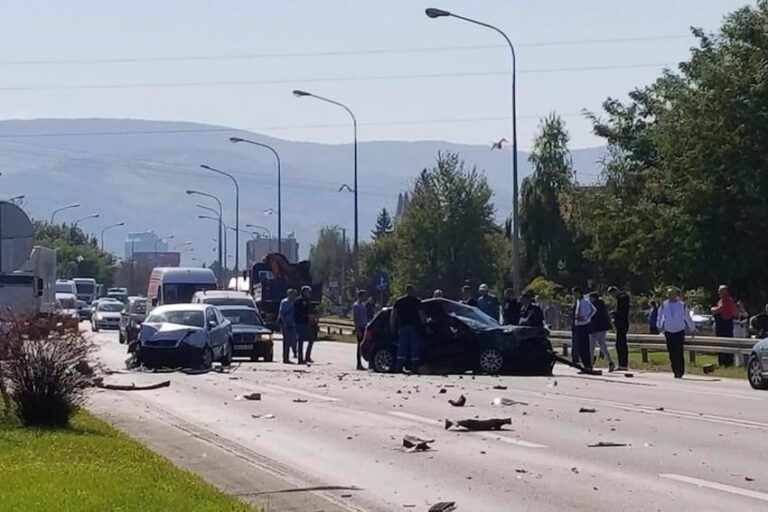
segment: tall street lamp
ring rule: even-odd
[[[231,179],[235,186],[236,192],[236,212],[235,216],[236,220],[236,229],[238,230],[235,234],[236,237],[235,242],[235,272],[239,271],[239,255],[240,251],[239,240],[239,184],[235,177],[229,173],[209,166],[201,163],[200,167],[207,170],[223,175]]]
[[[226,267],[226,261],[228,261],[227,254],[228,249],[227,244],[227,234],[228,226],[222,221],[220,217],[214,217],[207,215],[198,215],[198,219],[205,219],[217,221],[222,236],[220,236],[216,239],[213,240],[217,242],[220,251],[219,256],[219,262],[222,273],[222,286],[224,283],[224,271]],[[197,204],[198,207],[211,211],[216,215],[216,211],[211,208]],[[222,249],[222,244],[223,246],[223,252]]]
[[[271,233],[269,229],[265,227],[253,224],[246,224],[246,228],[257,229],[263,230],[267,235],[269,242],[269,250],[271,253],[272,249],[271,244],[272,237]]]
[[[74,228],[77,228],[82,221],[101,217],[99,213],[95,213],[81,218],[75,221],[73,225]]]
[[[155,258],[156,258],[158,250],[157,250],[159,242],[165,242],[174,239],[174,235],[168,235],[168,236],[156,239],[154,245],[154,250]]]
[[[187,241],[179,244],[175,245],[173,249],[176,250],[182,247],[191,246],[192,244],[192,242],[191,241]]]
[[[277,211],[278,217],[277,222],[278,252],[282,253],[282,236],[281,225],[282,221],[281,212],[281,160],[279,154],[272,146],[262,143],[237,137],[230,137],[229,140],[233,143],[237,143],[241,142],[265,148],[271,151],[275,156],[277,164]]]
[[[68,210],[69,209],[78,208],[81,206],[80,203],[75,203],[57,209],[53,211],[50,219],[50,223],[53,225],[56,214],[62,211]]]
[[[353,186],[354,198],[354,266],[355,284],[357,284],[358,270],[358,243],[359,239],[358,208],[358,154],[357,131],[357,121],[353,112],[345,105],[339,102],[304,91],[300,90],[294,90],[293,93],[295,97],[309,97],[338,106],[345,110],[351,116],[353,123],[354,151],[354,182]]]
[[[186,194],[191,195],[197,195],[212,198],[217,202],[218,206],[218,212],[217,214],[219,219],[218,232],[218,257],[220,262],[223,261],[222,258],[223,253],[222,250],[222,225],[223,209],[221,200],[216,196],[212,194],[195,190],[186,190]],[[210,209],[198,204],[197,206],[203,208]]]
[[[124,226],[124,222],[120,222],[106,227],[101,231],[101,247],[102,253],[104,250],[104,235],[106,231],[115,228],[122,226]]]
[[[508,44],[511,54],[512,78],[512,135],[513,157],[512,166],[513,176],[513,246],[512,257],[514,290],[519,294],[521,289],[519,236],[518,185],[518,157],[517,134],[516,89],[516,54],[515,49],[510,39],[502,30],[495,26],[473,19],[465,17],[441,9],[429,8],[424,12],[430,18],[452,17],[493,30],[502,36]]]

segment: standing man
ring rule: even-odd
[[[684,351],[685,334],[687,329],[691,334],[694,330],[694,325],[688,308],[679,297],[679,291],[675,288],[668,288],[667,293],[667,299],[659,309],[658,322],[658,328],[665,335],[670,364],[675,378],[682,378],[685,372]]]
[[[511,324],[532,327],[544,327],[544,314],[540,306],[533,301],[533,292],[527,291],[522,294],[520,298],[519,320],[518,324]]]
[[[353,305],[352,309],[355,328],[355,332],[357,340],[357,349],[356,353],[357,363],[356,370],[365,370],[361,357],[361,344],[363,340],[368,320],[366,305],[367,294],[365,290],[359,290],[357,294],[357,300]]]
[[[591,303],[595,308],[595,313],[592,318],[590,324],[590,355],[594,356],[595,345],[598,345],[602,354],[608,362],[609,368],[609,372],[615,371],[615,365],[607,346],[606,339],[607,332],[611,327],[611,323],[605,302],[601,298],[599,292],[590,292],[589,299]]]
[[[372,296],[368,296],[368,298],[365,305],[367,318],[369,322],[373,320],[376,312],[376,305],[375,300]]]
[[[467,285],[463,285],[461,292],[461,298],[460,303],[473,307],[478,307],[478,303],[476,299],[472,295],[471,288]]]
[[[489,288],[487,284],[481,284],[478,289],[479,295],[477,302],[478,308],[497,322],[499,321],[500,308],[498,299],[489,293]]]
[[[502,311],[503,323],[506,325],[520,325],[521,317],[521,304],[523,297],[522,295],[520,302],[514,295],[514,290],[510,288],[504,289],[504,299],[502,307]],[[528,301],[529,305],[531,303],[529,299]]]
[[[294,302],[296,298],[296,291],[293,289],[287,289],[286,296],[279,305],[278,322],[281,328],[283,342],[282,351],[284,364],[293,364],[290,360],[290,354],[291,348],[296,355],[296,346],[297,338],[296,325],[294,311]]]
[[[311,355],[312,347],[314,340],[314,307],[310,300],[311,292],[311,287],[306,285],[301,288],[301,295],[294,303],[294,313],[298,342],[298,364],[312,363]],[[308,343],[307,344],[306,352],[304,352],[304,342]]]
[[[715,322],[715,336],[720,337],[733,338],[733,322],[739,312],[726,284],[718,287],[718,293],[719,299],[716,305],[711,308],[711,311],[714,316]],[[719,366],[729,367],[734,365],[734,355],[727,353],[718,353]]]
[[[573,305],[572,314],[573,324],[573,343],[574,363],[578,359],[586,373],[593,371],[592,355],[590,352],[590,343],[589,339],[590,329],[590,322],[596,311],[594,306],[584,297],[580,288],[576,287],[572,288]]]
[[[628,365],[628,356],[627,335],[629,328],[630,299],[627,293],[618,289],[615,285],[608,288],[608,293],[615,299],[616,303],[615,309],[611,313],[616,334],[616,346],[618,361],[617,371],[627,371]]]
[[[409,362],[410,370],[412,374],[418,373],[418,369],[420,361],[420,331],[426,323],[426,316],[420,299],[416,297],[415,288],[409,283],[406,287],[406,295],[400,298],[394,303],[390,321],[390,330],[398,335],[398,350],[395,371],[402,372],[405,364]]]
[[[648,319],[649,331],[652,334],[659,334],[658,323],[658,316],[659,306],[655,300],[651,300],[649,305],[650,307]]]

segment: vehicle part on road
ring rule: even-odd
[[[126,385],[110,384],[106,384],[102,382],[97,382],[96,387],[103,389],[123,391],[129,391],[152,390],[158,389],[170,386],[170,381],[163,381],[158,383],[149,385],[139,386],[134,385],[136,384]]]
[[[438,393],[441,394],[446,394],[447,392],[448,391],[444,388],[441,388]]]
[[[297,398],[296,398],[292,400],[294,403],[307,403],[308,401],[307,399]]]
[[[501,385],[497,385],[492,388],[495,390],[507,390],[508,388],[507,386]]]
[[[249,394],[239,396],[234,399],[239,400],[260,401],[262,396],[261,393],[254,392]]]
[[[449,399],[448,401],[452,406],[457,407],[463,407],[466,403],[466,397],[463,395],[459,395],[461,396],[457,399]]]
[[[254,414],[250,416],[255,419],[261,418],[266,419],[274,419],[276,415],[272,414],[256,415]]]
[[[455,507],[455,502],[440,502],[431,506],[428,512],[453,512],[457,510],[456,505]]]
[[[629,445],[625,443],[621,443],[611,442],[602,441],[600,442],[592,444],[589,444],[588,447],[626,447]]]
[[[337,377],[339,381],[342,381],[345,377],[349,375],[349,374],[345,372],[345,373],[338,374]]]
[[[579,413],[596,413],[597,411],[598,410],[594,408],[590,408],[582,407],[579,409]]]
[[[502,406],[525,405],[525,406],[530,405],[526,402],[520,401],[503,397],[498,397],[493,400],[492,405],[497,407]]]
[[[504,425],[511,425],[511,418],[492,418],[490,419],[480,420],[476,419],[454,420],[445,420],[445,430],[449,429],[453,426],[458,426],[467,430],[476,431],[501,430]]]
[[[403,438],[403,447],[405,447],[407,452],[409,453],[417,451],[426,451],[432,449],[429,445],[430,443],[434,443],[434,439],[428,440],[420,438],[415,436],[409,435],[405,435]]]

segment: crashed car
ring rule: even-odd
[[[476,308],[441,298],[423,300],[423,306],[427,319],[421,338],[420,372],[436,373],[473,371],[488,374],[509,374],[550,375],[555,362],[547,329],[537,327],[503,326]],[[397,337],[389,329],[391,309],[384,309],[377,314],[367,327],[361,349],[363,356],[375,372],[394,372],[397,352]]]
[[[223,316],[231,322],[232,328],[233,355],[237,357],[250,357],[251,361],[262,359],[266,362],[273,362],[273,348],[272,331],[265,326],[262,318],[256,309],[244,306],[223,306],[217,306]]]
[[[129,346],[129,350],[135,350],[135,364],[147,367],[180,367],[209,369],[216,360],[229,367],[233,355],[232,332],[232,325],[215,306],[203,304],[176,304],[157,307],[148,314],[140,329],[137,343]]]
[[[147,299],[143,297],[129,297],[128,301],[121,313],[119,329],[119,343],[130,343],[136,339],[141,323],[145,320],[147,309]]]

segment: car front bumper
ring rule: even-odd
[[[199,366],[202,360],[203,354],[203,349],[186,343],[182,343],[177,346],[166,346],[162,342],[150,345],[139,344],[138,351],[136,357],[138,363],[151,368],[177,368],[179,367],[190,368]]]

